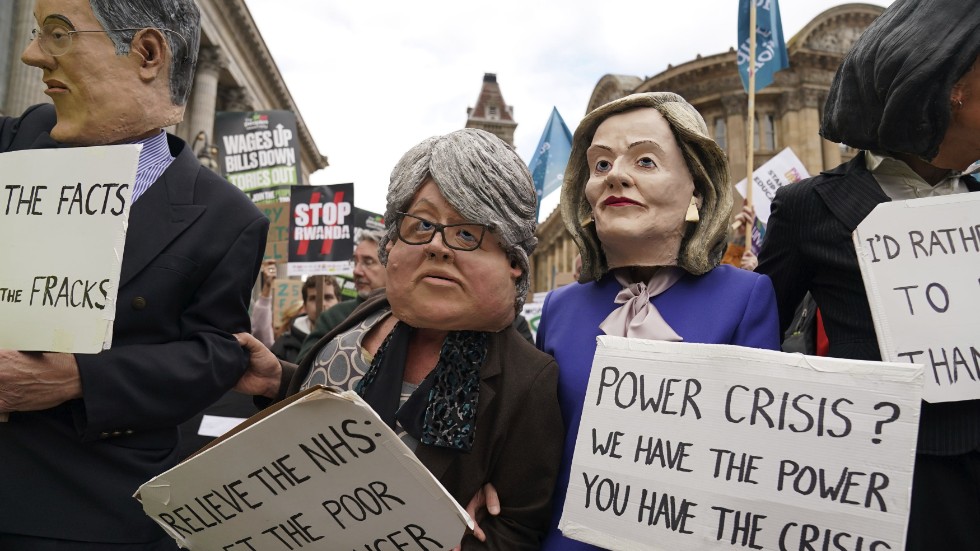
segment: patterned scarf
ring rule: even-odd
[[[399,321],[378,350],[369,370],[354,388],[393,430],[397,421],[407,433],[423,444],[470,452],[474,440],[480,378],[479,371],[487,356],[488,336],[485,332],[463,331],[450,332],[443,344],[437,364],[403,406],[398,407],[409,342],[415,329]]]

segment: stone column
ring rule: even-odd
[[[239,86],[231,86],[227,87],[221,87],[219,91],[220,106],[222,111],[241,112],[248,112],[254,110],[252,100],[249,93],[246,88]]]
[[[3,112],[18,117],[27,107],[39,103],[50,103],[50,99],[43,93],[46,88],[42,81],[42,69],[27,66],[20,61],[20,55],[30,39],[31,31],[36,24],[33,14],[33,0],[14,0],[11,45],[9,75],[7,94],[3,107]]]
[[[810,174],[817,174],[824,168],[823,163],[822,139],[819,134],[820,124],[820,107],[824,94],[821,90],[804,88],[800,94],[802,104],[800,111],[800,127],[801,133],[800,137],[801,149],[797,154]]]
[[[215,113],[218,97],[218,82],[221,71],[226,65],[222,55],[217,47],[202,45],[199,52],[193,86],[184,122],[179,125],[178,131],[197,154],[203,146],[212,144],[214,140],[213,130]],[[202,131],[206,137],[206,144],[199,141],[195,144],[195,139]]]
[[[747,147],[746,141],[747,135],[746,119],[747,115],[747,95],[739,93],[734,95],[727,95],[722,98],[726,119],[728,143],[728,152],[732,184],[736,183],[746,177]]]

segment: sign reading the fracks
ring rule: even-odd
[[[142,485],[137,493],[146,513],[183,547],[194,550],[257,551],[299,550],[328,551],[355,549],[421,551],[448,550],[459,543],[470,521],[468,516],[408,448],[359,396],[352,392],[340,392],[316,387],[257,415],[203,451]]]
[[[4,184],[0,190],[0,349],[76,353],[96,353],[110,347],[132,190],[141,145],[119,145],[11,152],[0,155],[0,171]]]
[[[566,536],[614,550],[692,550],[723,549],[893,551],[904,549],[923,376],[922,367],[917,365],[822,358],[724,345],[690,344],[601,336],[587,389],[560,528]]]
[[[980,399],[980,323],[976,314],[980,303],[980,192],[939,197],[881,203],[875,208],[857,228],[853,237],[874,321],[882,358],[891,361],[924,364],[926,374],[923,398],[930,403]]]
[[[299,158],[298,132],[295,115],[291,111],[276,110],[252,112],[218,112],[215,117],[215,144],[218,148],[218,160],[222,176],[252,197],[253,201],[287,199],[289,195],[289,186],[301,184]]]
[[[296,186],[292,188],[290,206],[291,217],[289,223],[290,239],[287,271],[289,275],[327,275],[351,273],[354,237],[353,197],[354,191],[353,182],[328,186]]]

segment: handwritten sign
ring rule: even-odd
[[[302,289],[304,282],[296,279],[278,278],[273,281],[273,311],[274,315],[273,324],[274,327],[279,327],[286,321],[283,316],[284,312],[296,303],[302,303]]]
[[[891,361],[924,364],[926,369],[924,400],[931,402],[961,401],[980,398],[980,322],[976,316],[980,299],[980,193],[881,203],[858,227],[853,237],[874,321],[882,358]]]
[[[777,190],[781,187],[809,177],[808,173],[804,165],[790,148],[786,148],[753,171],[754,190],[753,195],[753,205],[758,219],[763,225],[767,225],[771,210],[771,203]],[[743,197],[746,195],[746,178],[736,184],[736,188]]]
[[[3,176],[0,195],[0,348],[21,350],[75,353],[96,353],[111,346],[112,328],[132,190],[141,145],[126,145],[12,152],[0,155],[0,172]]]
[[[245,427],[141,486],[137,495],[146,513],[182,546],[192,550],[265,551],[363,549],[399,549],[407,551],[431,551],[452,548],[459,543],[470,520],[449,494],[366,403],[352,392],[339,393],[318,386],[252,418]]]
[[[565,506],[559,526],[566,536],[614,550],[796,549],[904,549],[923,375],[921,366],[812,357],[731,346],[676,343],[602,336],[599,340],[577,438]]]

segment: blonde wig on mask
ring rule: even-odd
[[[601,278],[609,269],[594,223],[592,209],[585,196],[585,187],[590,177],[591,168],[588,164],[586,153],[600,124],[613,115],[644,108],[654,108],[666,119],[682,152],[688,169],[694,181],[695,193],[702,201],[699,210],[700,221],[689,225],[678,256],[678,265],[689,273],[696,274],[706,273],[718,265],[726,247],[729,218],[733,201],[726,154],[709,136],[706,124],[696,109],[677,94],[666,92],[651,92],[631,95],[596,108],[583,119],[576,130],[561,192],[561,212],[564,223],[577,245],[582,258],[582,268],[579,281],[583,283]]]

